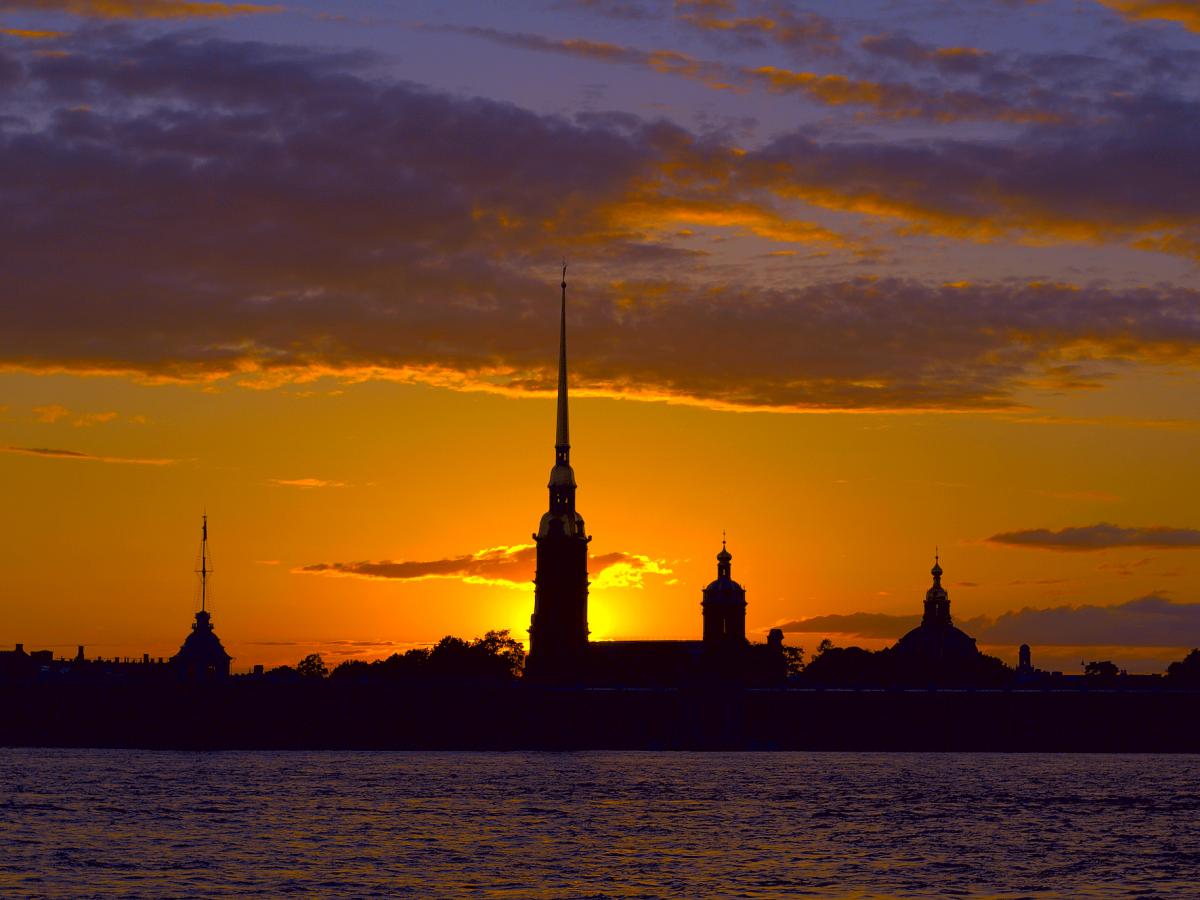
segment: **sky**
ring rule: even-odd
[[[208,514],[214,567],[209,610],[238,671],[321,652],[331,664],[504,628],[525,640],[532,606],[532,532],[545,508],[553,445],[559,261],[568,259],[573,461],[592,546],[589,620],[593,639],[699,637],[701,597],[726,531],[754,639],[782,626],[790,644],[887,646],[917,622],[937,547],[956,622],[1010,665],[1025,642],[1039,667],[1073,673],[1094,658],[1153,673],[1200,644],[1200,2],[1144,0],[855,0],[833,4],[754,0],[554,0],[466,3],[304,0],[278,4],[153,0],[0,0],[0,472],[8,507],[0,523],[0,644],[106,656],[171,656],[192,622],[201,514]]]

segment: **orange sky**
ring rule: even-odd
[[[25,401],[9,404],[3,419],[12,446],[61,447],[114,459],[171,460],[155,465],[7,453],[0,456],[16,515],[4,527],[6,594],[17,599],[3,621],[6,639],[66,650],[81,642],[99,654],[171,654],[185,632],[194,606],[192,569],[200,510],[208,509],[216,571],[211,608],[219,631],[240,666],[291,661],[312,647],[329,655],[387,653],[393,646],[504,627],[522,633],[533,599],[528,583],[467,583],[459,578],[373,579],[302,573],[306,565],[365,561],[438,561],[527,543],[542,509],[553,438],[552,402],[377,382],[349,385],[328,381],[264,391],[133,384],[125,380],[9,375],[4,382]],[[1197,587],[1193,550],[1144,548],[1067,552],[999,546],[984,539],[1034,523],[1054,528],[1095,521],[1188,523],[1195,496],[1187,487],[1199,443],[1195,429],[1089,423],[1082,412],[1062,423],[968,414],[911,415],[734,413],[660,403],[578,398],[573,401],[573,454],[594,557],[619,552],[649,559],[593,574],[591,621],[594,637],[692,637],[699,632],[699,591],[712,576],[722,527],[729,530],[736,577],[749,587],[749,628],[761,635],[772,625],[818,615],[859,612],[918,613],[934,544],[939,544],[958,621],[1030,606],[1109,605],[1156,592],[1186,599]],[[52,421],[36,410],[56,405],[72,410]],[[545,333],[553,341],[552,284]],[[820,636],[794,635],[790,640],[814,646]]]

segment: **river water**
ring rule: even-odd
[[[748,753],[600,753],[170,752],[0,749],[0,895],[24,897],[388,896],[541,898],[562,897],[1200,897],[1200,758],[1187,756]]]

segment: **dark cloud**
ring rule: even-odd
[[[24,69],[19,59],[14,55],[5,53],[3,47],[0,45],[0,95],[7,89],[17,86],[24,78]],[[10,114],[0,114],[0,126],[12,121]]]
[[[302,478],[280,479],[269,479],[270,483],[281,486],[285,486],[298,487],[303,489],[322,488],[338,488],[347,486],[347,482],[309,477]]]
[[[266,5],[236,2],[232,3],[209,0],[0,0],[0,12],[11,11],[64,12],[85,17],[107,19],[161,19],[220,18],[242,15],[278,12],[284,8],[280,5]]]
[[[1184,151],[1200,129],[1184,116],[1172,136],[1159,123],[1069,150],[1055,139],[1012,143],[829,144],[792,134],[749,153],[667,123],[627,115],[541,116],[505,103],[445,95],[374,77],[372,58],[175,35],[143,40],[109,28],[66,39],[66,56],[21,55],[21,73],[5,92],[10,117],[0,120],[0,266],[5,273],[6,321],[0,336],[0,364],[36,371],[113,372],[156,378],[236,377],[265,383],[323,374],[404,379],[460,388],[514,391],[553,388],[554,288],[546,263],[568,252],[573,260],[574,375],[582,390],[736,407],[843,409],[1002,408],[1030,384],[1070,390],[1093,384],[1109,359],[1196,364],[1200,347],[1200,293],[1180,288],[1121,290],[1048,284],[940,284],[868,278],[767,289],[741,272],[712,273],[662,235],[689,224],[720,226],[784,241],[853,248],[847,239],[786,212],[795,198],[970,236],[1011,227],[1031,234],[1076,219],[1103,234],[1200,214],[1200,178]]]
[[[462,556],[426,561],[395,561],[385,560],[377,562],[322,563],[304,566],[297,572],[405,581],[433,578],[449,578],[484,581],[504,581],[514,583],[532,582],[535,566],[536,548],[530,544],[513,547],[497,547]]]
[[[905,35],[886,33],[866,36],[860,40],[860,47],[871,55],[902,62],[913,67],[932,67],[946,74],[965,74],[978,75],[984,73],[991,58],[991,54],[972,47],[937,47],[916,41]]]
[[[831,19],[811,11],[799,11],[783,3],[761,3],[747,14],[739,16],[735,4],[714,4],[710,2],[687,2],[683,0],[674,4],[676,20],[697,30],[723,48],[756,48],[773,44],[807,57],[839,54],[841,35]]]
[[[955,622],[982,645],[1015,645],[1023,643],[1064,647],[1200,647],[1200,603],[1179,603],[1152,595],[1111,606],[1063,606],[1044,609],[1026,608],[1005,613],[993,619],[985,616]],[[784,632],[818,635],[842,635],[870,639],[897,640],[920,622],[920,617],[858,612],[812,617],[783,623]]]
[[[796,633],[820,635],[836,634],[875,639],[897,639],[921,623],[921,615],[906,616],[877,613],[856,612],[849,614],[831,614],[790,621],[778,626],[786,633]]]
[[[1056,531],[1048,529],[1031,529],[997,534],[987,538],[989,542],[1011,546],[1038,548],[1059,551],[1092,551],[1132,547],[1143,547],[1167,549],[1192,548],[1200,547],[1200,530],[1160,526],[1138,527],[1123,527],[1106,523],[1087,526],[1067,527]]]
[[[309,565],[293,570],[298,573],[403,581],[413,581],[433,578],[456,579],[467,583],[498,584],[531,588],[536,566],[536,548],[533,544],[490,548],[470,554],[430,561],[398,561],[327,563]],[[640,587],[644,574],[670,575],[671,571],[661,562],[642,555],[616,551],[590,557],[589,572],[594,590],[609,587]]]
[[[741,66],[701,59],[670,49],[644,50],[640,48],[584,39],[558,39],[530,33],[515,33],[474,26],[432,26],[428,30],[470,35],[508,46],[587,59],[600,62],[633,65],[656,72],[697,80],[715,89],[728,90],[756,86],[778,94],[791,94],[828,107],[864,107],[888,119],[922,118],[945,122],[984,120],[1008,122],[1057,122],[1059,114],[1002,97],[966,90],[947,90],[849,77],[841,74],[789,69],[775,66]]]
[[[932,232],[981,241],[1025,236],[1062,241],[1125,241],[1141,247],[1192,256],[1200,256],[1200,169],[1192,163],[1200,147],[1200,103],[1175,97],[1138,95],[1112,97],[1105,111],[1108,122],[1030,132],[1020,138],[1003,141],[938,140],[900,144],[865,142],[842,144],[820,143],[799,133],[785,135],[745,159],[737,174],[753,185],[833,208],[863,211],[908,222]]]
[[[65,449],[20,447],[16,446],[0,447],[0,452],[54,459],[122,464],[159,466],[170,465],[179,461],[172,459],[150,458],[136,458],[117,456],[100,455]]]
[[[663,17],[661,6],[653,2],[641,3],[634,0],[555,0],[553,9],[568,11],[582,11],[618,20],[642,21],[659,19]]]
[[[880,613],[857,612],[848,614],[832,614],[789,621],[780,626],[784,632],[827,636],[842,635],[868,639],[897,639],[919,625],[922,617],[918,615],[896,615]],[[973,635],[975,629],[986,627],[991,622],[985,616],[955,623]]]
[[[553,53],[608,63],[619,63],[647,68],[660,73],[677,75],[702,81],[713,87],[724,89],[730,87],[731,70],[722,63],[700,60],[681,52],[670,50],[643,50],[639,48],[585,39],[555,39],[536,34],[507,32],[485,27],[448,25],[444,26],[425,26],[425,30],[469,35],[507,46],[528,50]]]
[[[1200,4],[1193,0],[1095,0],[1100,4],[1119,13],[1129,19],[1136,21],[1156,20],[1173,22],[1195,32],[1200,32]]]
[[[973,635],[983,644],[1013,644],[1024,643],[1063,646],[1082,646],[1185,647],[1200,646],[1200,603],[1175,602],[1153,595],[1112,606],[1065,606],[1047,609],[1026,609],[1004,613],[988,627]]]

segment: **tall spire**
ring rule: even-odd
[[[562,268],[558,393],[555,450],[555,459],[548,484],[549,492],[549,512],[539,528],[539,534],[545,534],[554,519],[560,524],[565,534],[573,536],[583,536],[582,521],[575,512],[575,477],[570,464],[570,449],[568,415],[568,377],[566,347],[566,266],[565,261]]]
[[[557,464],[569,464],[569,454],[568,387],[566,345],[566,275],[567,267],[564,259],[562,270],[559,363],[557,405],[556,440],[555,444]]]
[[[559,358],[555,460],[548,482],[549,506],[533,536],[536,543],[536,565],[534,581],[534,608],[530,626],[530,645],[527,671],[530,677],[567,682],[577,679],[583,670],[588,638],[587,612],[588,594],[587,551],[589,542],[583,518],[575,508],[576,480],[569,461],[570,449],[568,414],[568,376],[566,346],[566,261],[562,265]]]

